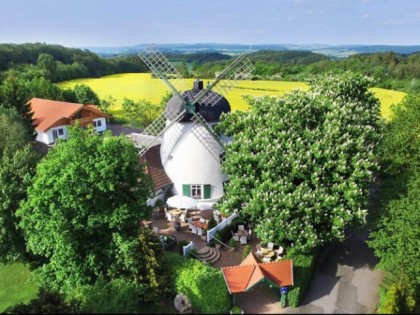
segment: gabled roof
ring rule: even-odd
[[[150,147],[140,159],[146,164],[146,172],[150,175],[153,185],[154,190],[156,191],[168,185],[173,183],[166,174],[163,167],[160,156],[160,150],[161,144]]]
[[[112,117],[100,111],[97,106],[93,105],[86,105],[75,103],[66,102],[49,100],[37,98],[33,98],[27,103],[30,105],[33,116],[34,121],[35,129],[41,131],[46,131],[52,126],[59,120],[63,118],[69,118],[83,108],[87,109],[103,117],[109,118]]]
[[[293,267],[292,260],[283,260],[266,263],[260,263],[253,253],[251,252],[242,262],[239,266],[226,267],[222,267],[222,272],[230,293],[238,293],[246,291],[265,278],[269,280],[273,283],[279,286],[286,286],[293,285]]]

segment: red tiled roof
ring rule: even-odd
[[[271,280],[271,281],[279,286],[288,286],[293,285],[293,269],[292,260],[286,260],[284,261],[277,261],[266,263],[262,263],[258,266],[262,269],[262,271],[265,277]]]
[[[260,263],[253,253],[251,252],[242,262],[239,266],[226,267],[222,267],[222,272],[230,293],[238,293],[247,291],[253,286],[264,278],[268,279],[275,284],[279,286],[286,286],[293,285],[293,267],[292,260],[283,260],[266,263]]]
[[[146,172],[150,175],[153,185],[155,191],[164,187],[167,185],[172,184],[172,181],[168,177],[165,172],[161,161],[160,154],[160,144],[150,147],[152,148],[148,149],[141,159],[146,165]]]
[[[96,113],[101,116],[109,118],[110,116],[102,112],[94,105],[86,105],[75,103],[66,102],[49,100],[37,98],[32,98],[28,103],[31,108],[31,112],[33,113],[34,125],[37,127],[34,129],[41,131],[46,131],[59,120],[63,118],[69,118],[84,107]]]
[[[252,276],[256,267],[257,266],[249,265],[248,266],[244,266],[228,267],[222,268],[225,280],[228,285],[229,291],[232,293],[237,293],[246,291],[248,284],[249,280]]]

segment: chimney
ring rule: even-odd
[[[203,90],[203,81],[198,79],[194,81],[193,90],[197,91],[199,90]]]

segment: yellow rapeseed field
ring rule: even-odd
[[[168,90],[162,80],[156,78],[152,78],[149,73],[126,73],[107,76],[99,78],[78,79],[59,83],[60,88],[70,88],[78,84],[86,84],[96,92],[100,98],[104,98],[110,95],[116,99],[116,103],[110,110],[115,117],[123,117],[121,107],[124,97],[137,101],[141,99],[145,99],[150,101],[154,104],[158,104]],[[242,96],[247,95],[259,96],[262,95],[280,95],[295,89],[308,90],[307,84],[302,82],[268,81],[254,81],[247,80],[240,81],[238,85],[227,94],[226,97],[230,104],[233,111],[238,110],[248,110],[248,105]],[[378,88],[372,88],[372,90],[379,99],[381,103],[381,110],[382,116],[388,119],[390,115],[390,105],[401,101],[406,93]],[[186,84],[188,88],[192,88],[194,79],[186,79]],[[205,87],[208,80],[204,80]]]

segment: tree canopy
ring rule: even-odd
[[[91,128],[85,130],[75,127],[70,127],[68,141],[59,142],[37,166],[33,184],[29,187],[27,200],[23,202],[17,214],[21,219],[20,226],[24,232],[28,249],[31,253],[45,257],[45,262],[37,271],[46,285],[53,290],[66,291],[81,285],[94,283],[99,276],[107,280],[122,277],[138,280],[140,273],[144,270],[151,272],[153,266],[146,267],[141,264],[143,251],[136,255],[136,250],[139,246],[138,231],[140,219],[148,217],[151,210],[145,203],[151,192],[150,179],[145,175],[136,150],[132,142],[126,137],[115,137],[107,133],[103,136],[96,135]]]
[[[30,145],[31,139],[28,134],[22,117],[13,109],[7,109],[0,107],[0,261],[4,262],[21,258],[25,258],[26,254],[25,244],[23,234],[19,226],[19,219],[15,216],[21,200],[26,198],[26,190],[35,172],[35,167],[39,158]]]
[[[310,81],[310,90],[305,92],[297,90],[279,97],[268,97],[248,98],[252,108],[247,112],[236,112],[226,115],[218,126],[219,130],[234,137],[233,141],[226,146],[226,159],[223,164],[223,169],[230,176],[225,188],[225,195],[217,206],[223,211],[230,212],[236,209],[255,223],[255,233],[264,241],[271,241],[278,244],[291,243],[298,249],[303,250],[312,248],[333,240],[342,240],[347,226],[353,223],[363,223],[365,219],[369,186],[373,179],[372,173],[377,167],[373,151],[378,140],[379,120],[379,102],[368,89],[371,80],[363,76],[348,72],[342,75],[327,75]]]

